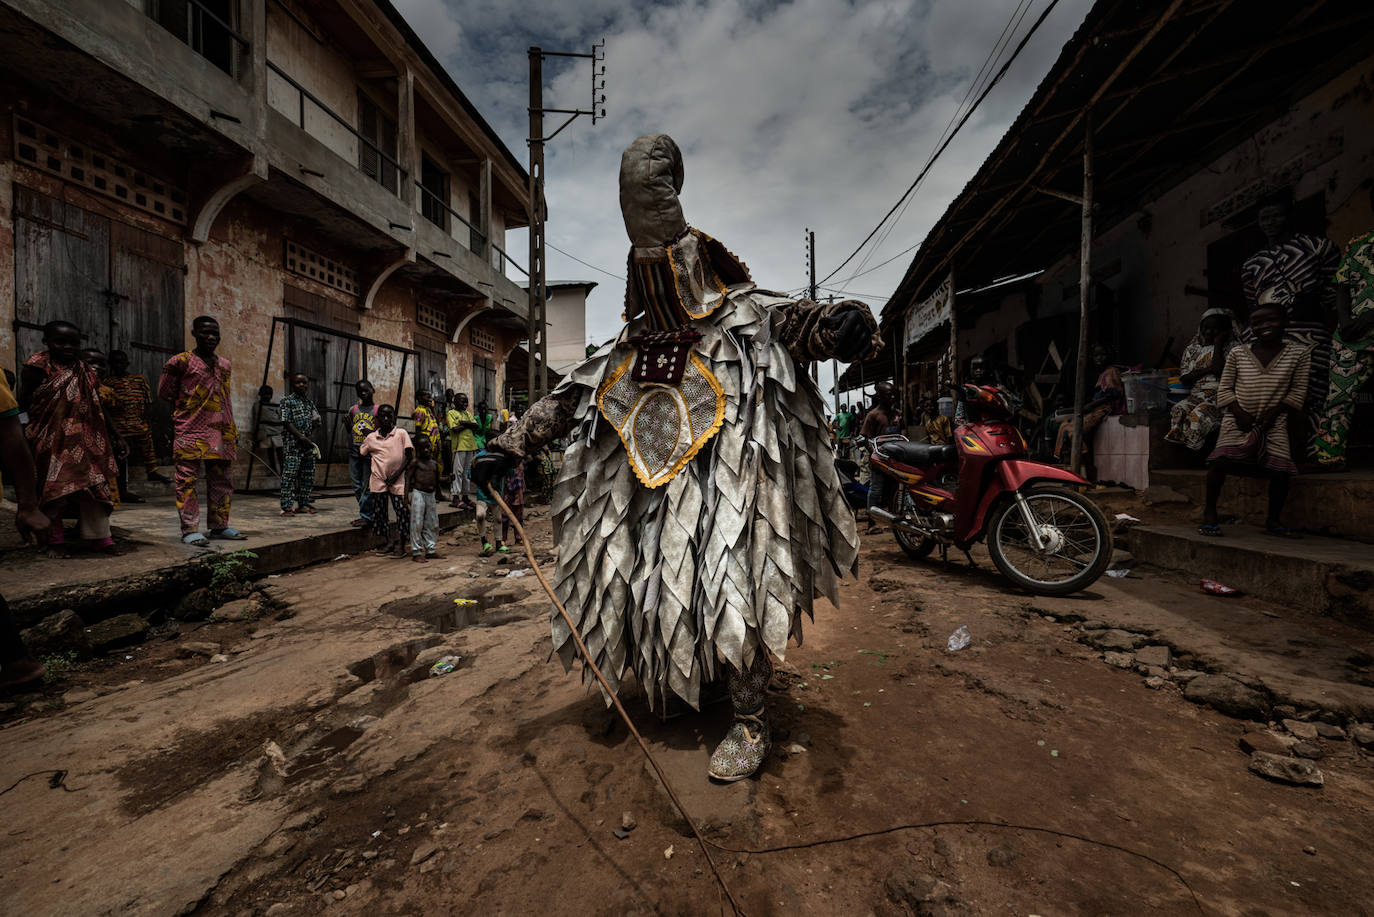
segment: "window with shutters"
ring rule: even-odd
[[[397,129],[395,121],[389,117],[365,94],[359,91],[358,95],[359,115],[359,170],[394,194],[398,194],[398,169],[395,159],[397,152]]]

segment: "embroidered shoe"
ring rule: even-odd
[[[708,773],[711,778],[724,782],[732,782],[752,776],[765,761],[771,746],[771,731],[763,708],[759,707],[754,714],[737,713],[729,731],[711,756]]]

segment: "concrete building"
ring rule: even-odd
[[[365,376],[407,416],[417,386],[436,391],[484,386],[499,402],[506,356],[523,336],[527,303],[521,271],[504,253],[505,231],[527,224],[527,173],[388,0],[0,0],[0,77],[9,110],[0,125],[0,321],[16,333],[0,337],[0,365],[16,367],[40,346],[42,323],[59,317],[78,323],[94,347],[124,349],[153,384],[166,357],[189,346],[189,321],[202,313],[218,317],[224,333],[220,352],[234,364],[234,407],[243,446],[250,446],[258,386],[267,383],[281,395],[287,370],[305,371],[330,428],[351,401],[353,380]],[[164,409],[155,426],[165,448],[167,437]]]
[[[547,323],[549,339],[548,356],[550,369],[562,376],[587,358],[586,306],[587,297],[598,283],[591,281],[548,281],[547,286]]]

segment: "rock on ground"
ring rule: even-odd
[[[1320,787],[1325,783],[1322,773],[1312,761],[1258,751],[1252,754],[1248,766],[1250,771],[1268,779],[1294,785]]]
[[[1350,735],[1356,744],[1367,748],[1374,747],[1374,728],[1362,724],[1351,727]]]
[[[204,641],[186,641],[177,645],[177,654],[182,657],[205,656],[213,656],[221,653],[221,645],[217,643]]]
[[[1184,688],[1184,697],[1195,703],[1208,705],[1226,715],[1249,720],[1264,720],[1268,704],[1261,694],[1233,679],[1223,675],[1206,674],[1191,679]]]
[[[98,653],[105,652],[142,642],[150,628],[147,621],[139,615],[130,613],[116,616],[97,623],[86,628],[85,635],[93,650]]]
[[[1113,628],[1093,633],[1088,636],[1088,643],[1097,649],[1130,652],[1145,641],[1144,636]]]
[[[85,633],[85,624],[75,612],[68,608],[43,619],[33,626],[22,631],[21,635],[25,645],[34,656],[38,657],[60,653],[73,652],[82,657],[90,655],[91,645]]]
[[[1318,736],[1318,731],[1315,724],[1292,719],[1284,719],[1282,722],[1285,729],[1291,734],[1302,740],[1308,741],[1315,740]]]
[[[1167,669],[1173,660],[1169,646],[1160,645],[1145,646],[1136,652],[1134,657],[1135,663]]]
[[[1279,755],[1287,755],[1289,747],[1283,740],[1267,731],[1247,731],[1241,735],[1238,741],[1240,747],[1247,755],[1258,751]]]
[[[1127,669],[1131,668],[1133,664],[1133,658],[1129,653],[1108,651],[1103,654],[1103,661],[1110,665],[1118,668]]]

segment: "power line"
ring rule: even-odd
[[[986,80],[991,78],[994,69],[1029,11],[1032,0],[1019,0],[1017,6],[1013,9],[996,41],[969,85],[967,90],[934,143],[935,148],[944,140],[972,97],[983,90]],[[862,274],[869,260],[880,250],[902,219],[914,198],[909,196],[907,201],[872,248],[867,252],[853,274],[843,282],[846,286]],[[927,161],[927,165],[935,153]]]
[[[575,261],[582,265],[612,277],[626,283],[625,277],[606,270],[583,260],[559,248],[546,240],[545,241],[546,246]]]
[[[836,268],[819,282],[826,282],[845,267],[881,229],[889,218],[900,208],[979,106],[997,85],[1040,26],[1057,5],[1060,0],[1052,0],[1019,43],[1010,57],[960,120],[954,130],[943,142],[915,179],[899,199],[852,253]]]

